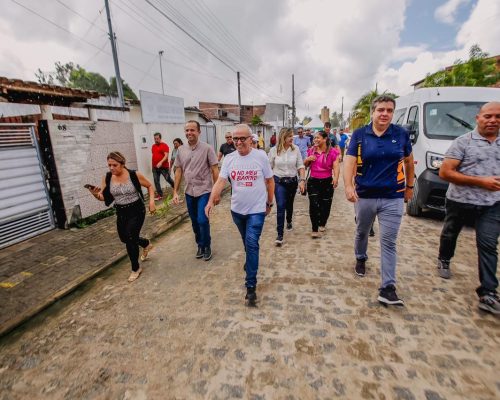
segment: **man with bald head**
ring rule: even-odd
[[[483,105],[476,116],[476,129],[455,139],[447,152],[439,173],[440,177],[450,183],[446,196],[446,215],[441,235],[438,262],[438,272],[441,278],[450,279],[450,261],[454,254],[457,238],[464,224],[471,221],[476,231],[476,244],[478,253],[480,286],[476,290],[479,297],[479,308],[500,315],[500,299],[497,292],[498,280],[496,276],[498,260],[497,248],[500,231],[500,102],[491,102]]]

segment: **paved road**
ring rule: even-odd
[[[352,208],[339,189],[336,195],[327,234],[320,240],[310,240],[306,198],[298,197],[293,232],[286,234],[283,248],[274,247],[275,217],[268,218],[263,236],[258,291],[260,303],[256,310],[244,307],[242,246],[235,227],[230,221],[227,198],[215,212],[212,225],[214,258],[210,263],[194,259],[195,248],[189,222],[162,236],[140,279],[131,285],[126,282],[129,266],[125,261],[108,270],[88,284],[0,341],[0,399],[248,399],[439,399],[500,399],[500,320],[479,311],[474,291],[477,284],[476,257],[473,232],[468,229],[460,238],[452,281],[444,281],[436,277],[435,259],[441,220],[404,218],[399,245],[398,292],[406,301],[406,308],[384,308],[375,301],[379,282],[377,237],[371,240],[367,276],[361,279],[353,274],[352,238],[354,232]]]

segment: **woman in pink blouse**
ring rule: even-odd
[[[330,140],[327,133],[320,131],[314,137],[314,146],[307,150],[307,157],[304,161],[304,165],[310,168],[310,176],[307,183],[307,190],[309,198],[309,211],[312,227],[312,238],[317,238],[321,236],[320,232],[324,232],[329,215],[333,198],[334,190],[338,185],[340,169],[339,164],[339,150],[331,146]]]

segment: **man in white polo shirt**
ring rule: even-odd
[[[253,148],[251,144],[252,140],[252,133],[250,127],[244,123],[236,126],[233,132],[233,138],[237,151],[227,155],[223,161],[219,177],[213,188],[205,210],[207,218],[215,205],[219,203],[222,191],[229,177],[232,186],[231,207],[232,218],[240,233],[244,244],[246,255],[245,268],[246,274],[245,285],[247,289],[246,299],[248,306],[255,306],[257,298],[256,294],[257,274],[259,263],[259,240],[264,224],[265,216],[269,214],[273,205],[274,189],[273,173],[266,153]]]

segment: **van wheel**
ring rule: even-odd
[[[407,204],[407,214],[411,216],[418,217],[422,215],[422,208],[418,206],[418,191],[419,193],[418,181],[415,179],[414,185],[413,196]]]

